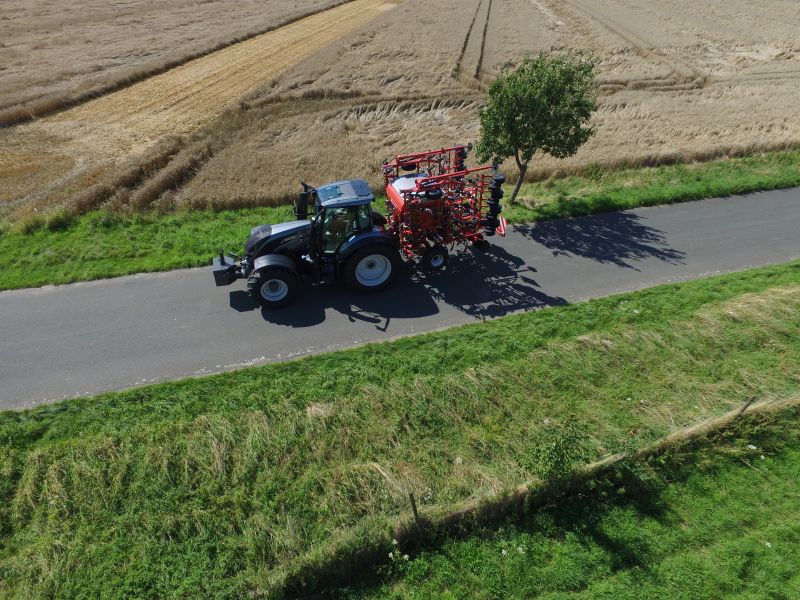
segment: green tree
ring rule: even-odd
[[[574,155],[578,149],[595,131],[587,123],[597,107],[594,79],[594,64],[587,57],[572,53],[542,54],[526,57],[518,66],[506,65],[499,76],[490,86],[487,101],[480,113],[481,134],[477,147],[479,160],[500,162],[513,156],[519,169],[519,177],[510,201],[515,200],[533,157],[538,151],[561,159]]]

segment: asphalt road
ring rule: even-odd
[[[660,284],[800,258],[800,188],[536,224],[515,228],[487,254],[469,251],[452,260],[447,272],[427,278],[407,277],[389,291],[364,297],[337,287],[304,289],[297,303],[281,311],[263,312],[250,303],[243,280],[225,288],[214,288],[210,268],[134,276],[72,285],[0,293],[0,408],[20,408],[74,397],[287,359],[456,325]]]

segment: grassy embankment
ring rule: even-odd
[[[366,548],[385,558],[397,523],[409,520],[408,492],[414,492],[422,514],[428,518],[547,475],[550,457],[541,449],[570,423],[581,451],[574,457],[589,461],[619,450],[639,447],[677,428],[740,405],[746,397],[792,397],[800,391],[800,262],[528,313],[412,338],[232,373],[64,402],[23,413],[0,413],[0,595],[67,598],[102,595],[225,597],[278,593],[287,583],[329,584],[360,569],[355,553]]]
[[[562,599],[614,598],[620,600],[715,600],[719,598],[764,598],[787,599],[800,597],[800,508],[797,501],[800,482],[800,411],[746,423],[727,433],[650,460],[632,473],[621,472],[576,496],[497,528],[477,530],[463,540],[450,540],[405,561],[403,548],[396,547],[381,576],[338,593],[342,598],[407,599],[525,598]]]
[[[281,207],[219,212],[202,211],[167,214],[143,213],[127,216],[105,213],[95,213],[75,218],[60,213],[38,222],[28,222],[25,229],[7,227],[0,237],[0,289],[11,289],[118,276],[138,272],[157,271],[210,264],[210,256],[221,247],[237,253],[251,227],[262,222],[276,222],[291,218],[290,207]],[[576,216],[599,212],[800,185],[800,151],[785,151],[690,165],[672,165],[649,168],[633,168],[610,171],[588,170],[584,175],[530,184],[523,187],[521,203],[505,206],[505,215],[513,222]]]

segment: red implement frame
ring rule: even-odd
[[[469,169],[464,166],[468,148],[463,145],[426,152],[398,156],[383,166],[386,186],[388,229],[395,234],[405,255],[409,257],[419,257],[429,248],[437,244],[449,247],[483,242],[485,234],[491,235],[496,231],[501,236],[505,234],[505,219],[495,216],[496,222],[489,232],[486,196],[491,189],[494,168],[490,165]]]

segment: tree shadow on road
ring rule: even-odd
[[[554,255],[569,255],[585,257],[603,263],[610,263],[625,268],[639,270],[633,263],[650,258],[655,258],[673,264],[683,264],[686,253],[670,247],[663,232],[644,223],[645,217],[629,212],[616,212],[577,218],[520,225],[515,227],[516,231],[551,250]]]

